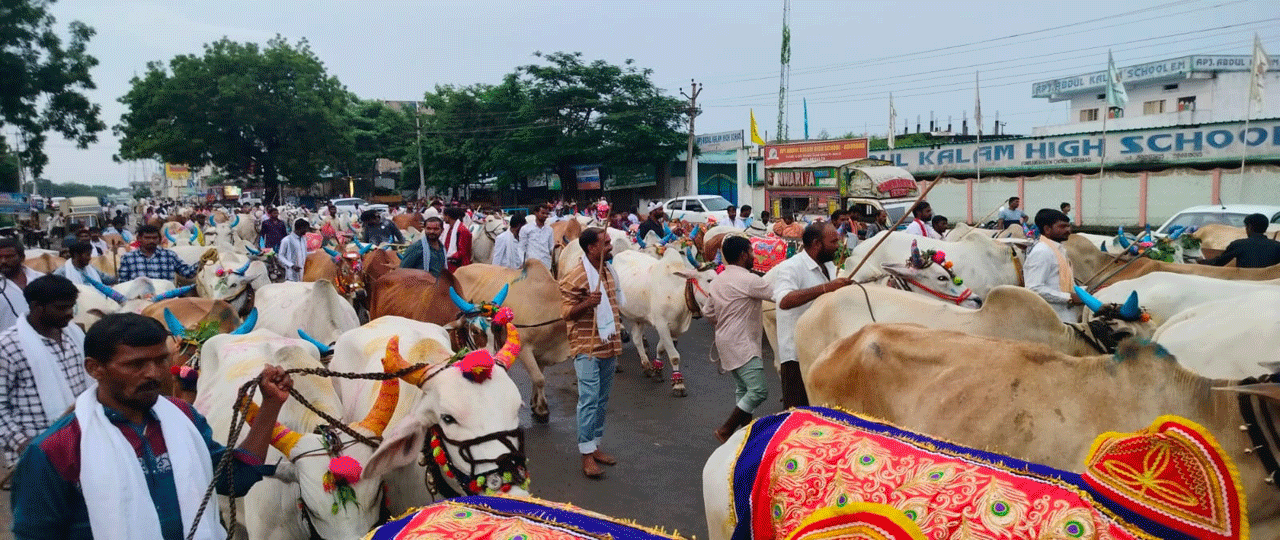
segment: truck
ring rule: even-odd
[[[65,223],[80,223],[88,227],[102,227],[102,205],[97,197],[68,197],[60,201],[59,211]]]
[[[919,194],[919,187],[913,175],[905,169],[890,165],[888,161],[864,160],[842,168],[839,186],[843,209],[851,212],[853,219],[869,223],[874,221],[877,212],[882,210],[886,212],[889,223],[894,223],[909,211]]]

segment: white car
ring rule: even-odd
[[[388,212],[388,206],[384,204],[370,203],[360,198],[340,198],[331,200],[330,203],[334,205],[339,214],[353,214],[357,216],[365,210],[376,210],[381,214],[385,216]]]
[[[712,216],[719,225],[727,224],[728,216],[726,209],[733,204],[719,195],[698,195],[696,196],[684,196],[668,200],[663,206],[665,212],[668,218],[692,222],[706,223],[708,216]]]
[[[1174,226],[1181,226],[1187,229],[1194,227],[1198,228],[1211,223],[1222,224],[1240,228],[1244,228],[1244,220],[1246,216],[1257,213],[1266,215],[1270,224],[1268,231],[1274,231],[1280,229],[1280,206],[1273,205],[1229,204],[1227,205],[1205,205],[1188,208],[1176,214],[1164,223],[1154,234],[1161,236],[1167,235]]]

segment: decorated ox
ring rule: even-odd
[[[1246,296],[1280,290],[1280,279],[1260,281],[1235,281],[1188,274],[1179,274],[1167,272],[1154,272],[1129,280],[1121,281],[1095,292],[1095,296],[1104,303],[1122,302],[1130,294],[1136,292],[1144,301],[1144,308],[1148,310],[1154,323],[1160,326],[1177,315],[1202,303],[1214,300]],[[1206,333],[1205,337],[1217,334]]]
[[[1280,351],[1280,287],[1265,286],[1260,290],[1198,304],[1170,318],[1160,326],[1153,339],[1181,360],[1182,366],[1204,377],[1219,379],[1238,379],[1257,375],[1263,371],[1259,366],[1260,361],[1274,361],[1265,354]]]
[[[180,222],[170,221],[164,224],[161,228],[162,236],[167,242],[167,247],[192,246],[203,246],[205,243],[202,230],[197,226],[192,226],[190,230]]]
[[[175,375],[171,395],[181,398],[189,402],[193,400],[199,368],[201,346],[213,335],[234,333],[243,334],[252,330],[257,318],[243,322],[227,302],[204,298],[185,297],[160,300],[143,308],[141,314],[157,320],[165,324],[173,339],[169,344],[172,352],[170,370]]]
[[[660,260],[636,251],[625,251],[614,256],[614,264],[625,298],[618,310],[628,327],[645,373],[661,380],[663,376],[661,360],[651,361],[644,345],[643,332],[646,327],[652,327],[657,333],[660,345],[672,363],[672,395],[684,397],[687,391],[680,368],[680,356],[675,340],[688,329],[693,317],[701,317],[701,306],[710,299],[706,290],[716,273],[708,266],[699,269],[688,253],[669,248]]]
[[[542,369],[565,361],[570,355],[570,347],[565,325],[560,317],[560,293],[558,283],[540,261],[529,259],[519,270],[490,265],[474,264],[462,267],[454,275],[467,293],[466,297],[474,302],[499,294],[504,287],[509,287],[504,303],[512,308],[516,317],[513,322],[521,331],[524,344],[519,359],[529,374],[532,389],[531,408],[533,418],[540,422],[548,422],[550,413],[545,391],[545,379]],[[578,242],[572,242],[570,247],[578,247]]]
[[[797,358],[804,374],[827,346],[871,323],[916,323],[932,328],[960,331],[973,335],[1043,344],[1055,350],[1074,355],[1106,354],[1114,351],[1121,340],[1131,337],[1151,338],[1157,326],[1143,320],[1136,296],[1103,307],[1099,302],[1099,312],[1086,323],[1063,324],[1049,305],[1035,293],[1021,287],[999,286],[992,291],[979,310],[968,309],[921,294],[874,284],[853,286],[822,295],[796,323],[795,337]],[[1083,294],[1087,301],[1092,301],[1087,292]]]
[[[340,254],[336,251],[327,248],[322,250],[308,253],[305,264],[302,282],[312,282],[321,280],[336,281],[338,272],[338,265],[334,259]]]
[[[469,496],[434,502],[381,526],[372,533],[370,538],[378,540],[447,538],[462,530],[469,538],[494,539],[511,537],[511,532],[517,530],[521,532],[516,538],[533,540],[537,539],[566,538],[566,524],[572,523],[572,538],[608,540],[618,539],[637,540],[681,540],[681,536],[647,528],[629,521],[612,518],[565,503],[553,502],[530,497],[490,496]]]
[[[727,225],[721,225],[710,228],[702,236],[702,244],[699,249],[702,256],[707,262],[717,259],[720,252],[720,248],[724,240],[730,236],[746,236],[742,229]]]
[[[1280,497],[1259,454],[1274,455],[1276,449],[1265,442],[1251,442],[1256,406],[1266,410],[1266,422],[1280,414],[1280,403],[1243,400],[1236,393],[1210,390],[1233,387],[1234,382],[1201,378],[1181,367],[1161,346],[1127,341],[1115,355],[1073,357],[1039,344],[982,338],[961,333],[897,324],[872,324],[830,345],[808,371],[805,383],[811,403],[867,414],[931,436],[1066,470],[1078,470],[1087,457],[1094,434],[1141,430],[1150,419],[1169,414],[1181,416],[1205,427],[1218,441],[1239,470],[1249,506],[1250,529],[1260,538],[1275,538],[1280,532]],[[1253,404],[1242,412],[1241,403]]]
[[[140,313],[152,303],[182,296],[195,288],[191,286],[176,289],[171,282],[141,277],[113,287],[107,287],[92,279],[87,279],[88,285],[78,285],[79,293],[77,298],[74,322],[87,329],[103,317],[110,314],[123,312]]]
[[[66,259],[58,256],[56,252],[44,250],[29,249],[25,251],[25,257],[23,263],[26,267],[45,274],[49,274],[65,265]]]
[[[497,237],[509,229],[509,225],[502,215],[491,214],[486,216],[473,236],[472,245],[472,256],[474,262],[488,264],[492,262],[492,253]]]
[[[369,250],[364,256],[362,260],[362,281],[366,282],[366,291],[373,282],[383,275],[392,270],[399,268],[401,261],[397,251],[388,247]]]
[[[216,260],[208,260],[202,264],[195,277],[198,296],[227,301],[243,316],[254,307],[254,292],[271,283],[270,276],[265,263],[247,256],[233,253],[219,252]]]
[[[562,276],[569,270],[569,266],[580,260],[583,253],[581,246],[576,240],[568,243],[557,255],[555,263],[557,267],[555,275]],[[623,251],[636,250],[636,245],[632,243],[628,234],[617,229],[605,229],[611,238],[612,252],[615,255]],[[654,254],[648,251],[644,252],[648,254]]]
[[[398,230],[404,231],[411,227],[420,230],[424,228],[425,222],[423,216],[419,213],[405,213],[392,216],[391,220]]]
[[[553,235],[553,261],[557,258],[560,251],[568,244],[576,241],[584,227],[577,219],[562,219],[551,224]]]
[[[1238,540],[1250,537],[1239,475],[1214,436],[1198,423],[1176,416],[1161,416],[1136,433],[1106,432],[1094,438],[1087,460],[1076,464],[1084,473],[1077,474],[954,443],[868,417],[837,410],[815,407],[793,409],[764,418],[741,430],[711,455],[703,470],[703,492],[708,528],[711,539],[745,538],[803,540],[837,539],[862,540],[972,538],[1115,540]]]
[[[1232,241],[1246,238],[1246,232],[1243,228],[1217,223],[1206,224],[1191,232],[1190,236],[1200,241],[1202,249],[1213,251],[1205,254],[1208,256],[1216,256],[1226,249]],[[1268,229],[1266,236],[1275,239],[1280,239],[1280,231],[1274,223]]]
[[[330,368],[341,371],[364,372],[383,369],[384,354],[390,354],[386,368],[393,371],[411,365],[430,366],[405,375],[400,383],[402,399],[391,420],[381,454],[382,463],[369,463],[369,473],[383,477],[388,485],[387,506],[395,516],[436,496],[431,491],[447,492],[449,488],[461,493],[506,492],[527,496],[527,478],[519,433],[520,393],[506,373],[519,348],[519,337],[513,327],[507,334],[510,338],[494,358],[491,350],[475,351],[460,358],[453,353],[447,331],[438,325],[388,315],[343,335],[335,346]],[[376,382],[357,379],[338,379],[336,385],[351,418],[373,402]],[[427,438],[432,449],[425,466],[419,460]],[[503,472],[512,475],[504,481]]]
[[[1001,285],[1022,285],[1021,268],[1017,250],[1007,245],[979,235],[970,234],[956,242],[949,242],[898,232],[881,232],[855,247],[840,273],[846,275],[870,252],[870,257],[855,276],[850,276],[856,281],[868,281],[884,277],[884,265],[898,263],[904,259],[903,255],[909,253],[913,245],[918,245],[919,249],[944,252],[947,260],[954,262],[954,272],[975,295],[983,298],[995,287]],[[877,250],[871,251],[884,234],[889,236]]]
[[[267,285],[255,291],[255,303],[258,307],[260,318],[259,328],[267,329],[283,335],[298,331],[322,344],[334,343],[341,334],[359,327],[360,322],[355,309],[347,300],[343,298],[329,281],[323,280],[315,282],[286,282]]]
[[[451,300],[449,293],[451,288],[463,297],[468,293],[449,272],[445,272],[438,278],[423,270],[401,268],[389,271],[374,282],[370,305],[370,316],[371,320],[384,316],[393,315],[444,326],[457,319],[458,309]]]
[[[1122,281],[1134,279],[1155,272],[1168,272],[1189,275],[1195,275],[1227,280],[1262,281],[1280,279],[1280,264],[1262,268],[1221,267],[1208,265],[1171,263],[1141,257],[1135,260],[1105,270],[1087,284],[1092,289],[1098,289],[1112,285]]]
[[[279,414],[267,462],[279,462],[290,472],[261,480],[244,496],[245,528],[251,539],[360,538],[376,525],[380,517],[382,488],[381,475],[363,475],[375,450],[372,445],[386,427],[399,396],[400,383],[393,379],[379,384],[380,394],[361,421],[344,426],[364,438],[357,438],[336,426],[327,425],[324,419],[295,400],[287,401]],[[194,407],[207,417],[215,438],[225,438],[233,419],[232,412],[237,405],[238,389],[269,363],[285,369],[322,369],[317,349],[306,340],[286,338],[265,329],[244,335],[226,335],[211,337],[201,349],[202,374]],[[315,407],[333,418],[342,418],[344,408],[330,378],[294,373],[294,389]],[[240,441],[219,441],[233,447]],[[255,414],[256,407],[250,405],[248,417]]]

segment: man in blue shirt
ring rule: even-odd
[[[997,218],[1001,230],[1015,224],[1026,226],[1027,216],[1020,208],[1020,197],[1011,197],[1008,201],[1007,208],[1000,209]]]
[[[175,272],[184,277],[190,278],[194,277],[198,269],[197,265],[187,265],[173,251],[159,247],[160,237],[160,229],[152,225],[143,225],[138,228],[138,238],[140,249],[128,253],[121,258],[118,274],[120,283],[139,277],[144,277],[163,280],[173,280]]]
[[[91,327],[85,338],[85,369],[98,382],[76,398],[77,407],[29,444],[14,473],[12,499],[14,535],[18,539],[86,539],[120,537],[120,531],[103,529],[125,527],[134,532],[159,530],[162,540],[182,540],[185,536],[184,524],[191,522],[200,501],[179,500],[179,487],[208,476],[206,466],[183,456],[196,455],[195,460],[208,459],[215,469],[225,452],[232,452],[231,487],[224,480],[216,483],[219,494],[243,494],[264,476],[274,474],[274,466],[263,465],[274,424],[292,386],[291,378],[280,368],[265,366],[259,386],[263,402],[243,444],[233,451],[213,440],[207,421],[186,402],[160,395],[161,382],[168,379],[167,331],[158,321],[135,313],[110,314]],[[94,478],[81,476],[102,469],[104,462],[108,466],[140,466],[145,493],[122,493],[130,482],[101,490]],[[97,444],[110,450],[82,456],[82,444],[92,446],[90,437],[103,437],[102,428],[86,418],[95,407],[106,415],[105,436],[122,438],[119,445]],[[205,448],[196,448],[194,454],[168,445],[194,426]],[[137,523],[128,519],[138,514],[155,515],[159,523]],[[103,514],[102,508],[124,509],[124,515]],[[217,518],[217,511],[206,512],[203,519]],[[196,536],[201,540],[214,540],[207,534]],[[183,509],[191,513],[184,521]],[[127,477],[131,470],[116,476]],[[133,501],[125,506],[120,499]]]
[[[406,250],[401,261],[401,268],[411,268],[429,271],[434,277],[439,277],[446,267],[444,246],[440,239],[443,229],[443,219],[434,216],[426,219],[424,226],[424,237],[421,241],[412,243]],[[424,246],[429,246],[425,251]],[[424,264],[424,253],[426,259]]]

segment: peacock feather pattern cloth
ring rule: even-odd
[[[734,463],[730,480],[736,540],[847,538],[915,538],[911,527],[859,529],[872,514],[883,523],[895,512],[919,529],[922,539],[1116,539],[1248,539],[1248,528],[1238,474],[1207,431],[1190,421],[1175,417],[1161,417],[1145,430],[1130,434],[1106,433],[1097,438],[1082,475],[944,442],[857,415],[817,407],[792,410],[756,420],[751,426]]]
[[[366,540],[595,540],[615,539],[662,540],[679,539],[679,537],[564,504],[532,498],[518,498],[506,496],[469,496],[445,500],[422,508],[376,529],[367,536]]]

